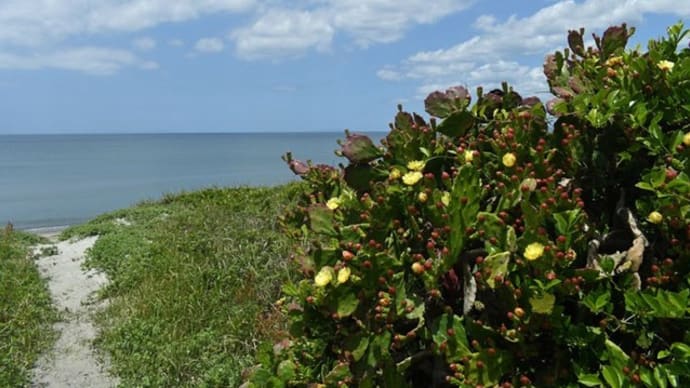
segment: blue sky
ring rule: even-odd
[[[681,20],[690,25],[690,1],[664,0],[509,1],[429,0],[0,0],[0,133],[79,133],[340,131],[345,128],[360,131],[385,130],[399,102],[409,110],[422,111],[422,100],[429,91],[458,84],[468,86],[472,92],[478,84],[492,89],[507,79],[523,96],[547,91],[540,67],[545,54],[565,45],[565,31],[581,27],[600,33],[609,25],[625,22],[638,28],[633,43],[641,43],[664,34],[667,26]]]

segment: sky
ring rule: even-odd
[[[499,0],[493,1],[447,0],[0,0],[0,134],[62,133],[257,132],[336,131],[386,131],[399,102],[409,111],[423,112],[423,98],[431,91],[462,84],[474,92],[478,85],[491,90],[507,80],[524,96],[548,92],[541,66],[545,55],[566,46],[566,31],[583,27],[589,32],[601,33],[608,26],[625,22],[637,29],[631,45],[641,44],[665,34],[666,27],[681,20],[690,28],[690,0]]]

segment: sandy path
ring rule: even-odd
[[[97,333],[90,316],[98,307],[93,301],[93,293],[104,285],[107,280],[104,275],[93,271],[83,271],[81,267],[84,260],[85,251],[95,243],[97,237],[91,237],[78,241],[65,241],[57,243],[58,255],[39,258],[37,262],[40,271],[49,281],[49,288],[56,306],[62,312],[64,320],[55,324],[55,329],[61,334],[53,349],[38,360],[33,372],[33,387],[113,387],[117,385],[117,380],[105,373],[97,360],[91,344]]]

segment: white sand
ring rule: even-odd
[[[63,315],[63,320],[54,325],[60,336],[53,349],[38,360],[33,372],[33,387],[113,387],[117,385],[117,380],[105,372],[103,366],[98,362],[92,346],[96,333],[92,320],[92,315],[98,308],[94,301],[94,292],[102,287],[108,280],[103,274],[92,271],[85,271],[81,268],[86,250],[93,246],[98,237],[91,237],[78,241],[65,241],[56,243],[58,251],[57,255],[40,258],[37,262],[40,272],[49,280],[49,288],[56,306]]]

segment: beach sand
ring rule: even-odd
[[[105,372],[106,367],[100,362],[91,345],[97,333],[91,315],[103,306],[95,303],[94,292],[106,285],[107,279],[103,274],[90,270],[85,272],[82,268],[86,250],[96,242],[97,237],[89,237],[81,240],[56,242],[56,238],[62,229],[52,228],[35,232],[51,239],[59,252],[52,256],[42,257],[36,261],[42,275],[48,279],[49,288],[55,304],[62,315],[62,320],[53,326],[60,335],[53,349],[40,357],[33,371],[33,387],[117,387],[117,380]],[[41,246],[35,248],[40,251]]]

